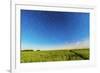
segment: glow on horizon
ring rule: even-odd
[[[29,50],[27,49],[37,50],[55,50],[68,49],[78,49],[89,48],[90,47],[89,44],[89,42],[90,44],[89,39],[85,39],[80,41],[74,42],[69,43],[67,42],[63,44],[58,44],[50,46],[49,44],[49,46],[45,45],[38,45],[30,44],[26,46],[25,45],[23,46],[22,44],[22,50],[26,50],[24,49]],[[29,49],[29,47],[30,47],[30,48]]]

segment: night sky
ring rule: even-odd
[[[88,39],[89,37],[89,13],[70,12],[64,12],[48,11],[44,11],[28,10],[21,10],[21,43],[22,49],[35,48],[47,48],[55,46],[53,45],[58,45],[67,43],[71,43],[84,40],[84,39]]]

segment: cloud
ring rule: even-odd
[[[64,48],[69,49],[77,49],[75,48],[79,49],[84,48],[89,48],[89,42],[90,44],[89,39],[85,39],[83,40],[70,43],[67,43]]]

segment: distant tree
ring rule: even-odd
[[[37,50],[35,51],[39,51],[41,50]]]
[[[31,49],[26,49],[28,50],[21,50],[24,51],[35,51]]]

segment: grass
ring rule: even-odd
[[[64,61],[79,60],[89,60],[89,49],[87,48],[83,49],[79,49],[65,50],[44,50],[46,51],[40,50],[35,51],[33,50],[21,50],[21,63],[25,63],[36,62],[43,62],[58,61]]]

